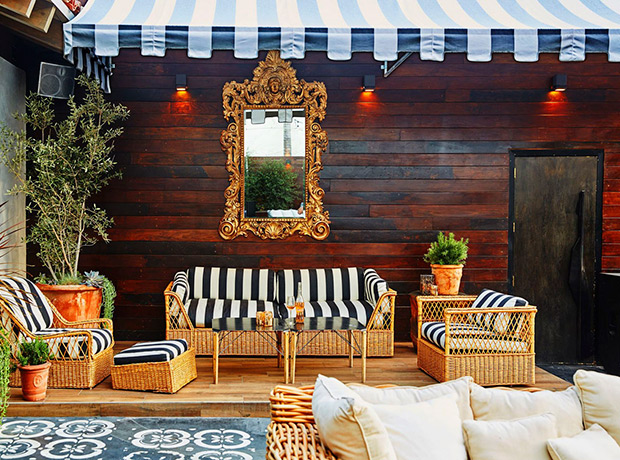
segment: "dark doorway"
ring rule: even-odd
[[[538,362],[560,362],[573,363],[593,360],[594,352],[594,299],[595,277],[600,265],[601,182],[602,178],[603,152],[598,150],[555,151],[511,151],[511,183],[509,249],[509,272],[513,292],[525,298],[538,307],[536,319],[536,350]]]

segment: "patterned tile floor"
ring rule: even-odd
[[[0,427],[0,459],[44,459],[63,460],[67,459],[162,460],[248,460],[265,458],[265,434],[269,420],[264,418],[127,418],[109,417],[87,418],[9,418]]]

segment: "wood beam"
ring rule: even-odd
[[[8,17],[15,21],[42,32],[47,33],[56,12],[56,7],[46,2],[39,1],[35,6],[29,18],[16,13],[0,9],[0,14]]]
[[[6,27],[18,34],[34,42],[59,53],[63,55],[63,48],[64,44],[63,39],[63,30],[62,23],[56,20],[52,21],[47,33],[35,29],[10,19],[4,16],[0,15],[0,26]]]
[[[29,18],[35,6],[37,0],[0,0],[0,11],[9,11],[18,15]]]

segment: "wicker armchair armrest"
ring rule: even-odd
[[[397,295],[396,291],[389,289],[388,291],[383,293],[380,297],[367,324],[367,330],[393,330],[394,326],[394,318],[395,300]]]
[[[433,321],[443,321],[444,317],[444,310],[451,308],[469,308],[477,297],[475,296],[417,296],[418,314],[418,323]]]
[[[54,321],[54,326],[63,327],[81,329],[107,329],[113,332],[113,324],[112,320],[105,318],[101,318],[78,321],[69,321],[65,319],[61,316],[57,316],[55,319],[58,321]]]
[[[299,459],[318,460],[338,460],[321,441],[312,414],[312,397],[314,386],[301,387],[299,388],[281,385],[275,387],[270,396],[271,410],[271,422],[267,429],[267,460],[295,460]]]
[[[167,330],[180,329],[194,329],[194,327],[185,308],[184,304],[178,293],[172,290],[173,282],[170,282],[164,292],[165,305],[166,325]]]
[[[43,335],[36,334],[36,338],[40,339],[45,342],[63,341],[66,339],[84,337],[87,344],[87,355],[92,358],[94,356],[93,349],[93,340],[92,333],[86,329],[75,328],[75,331],[59,332]],[[76,358],[59,358],[63,361],[71,361],[76,360]],[[79,342],[76,341],[72,346],[79,347]],[[50,348],[53,355],[53,346],[50,344]],[[53,359],[59,360],[58,356],[53,356]]]

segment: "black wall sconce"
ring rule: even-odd
[[[565,74],[557,74],[555,75],[554,75],[552,80],[551,89],[553,91],[566,91],[567,87],[567,75]]]
[[[187,89],[187,79],[186,74],[177,74],[176,77],[176,91],[186,91]]]
[[[362,88],[364,92],[373,92],[375,89],[375,75],[364,75],[363,80],[363,88]]]

